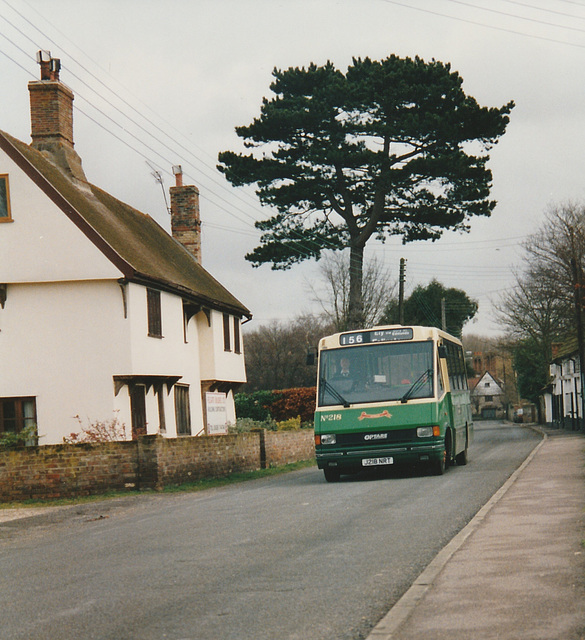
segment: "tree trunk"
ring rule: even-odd
[[[347,329],[359,329],[363,327],[364,323],[364,316],[362,286],[363,274],[363,258],[364,246],[356,246],[352,243],[350,247],[350,258],[349,273],[350,281],[349,304],[347,323]]]

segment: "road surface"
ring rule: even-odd
[[[391,469],[389,474],[345,477],[338,484],[325,483],[322,472],[314,468],[199,493],[143,495],[50,511],[48,515],[0,524],[0,637],[4,640],[285,640],[355,640],[364,637],[439,551],[462,528],[521,463],[541,437],[529,428],[495,422],[478,423],[467,466],[451,468],[440,478],[417,470]]]

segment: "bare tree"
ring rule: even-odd
[[[349,252],[329,253],[320,262],[320,271],[321,279],[318,283],[306,282],[314,301],[320,305],[323,317],[334,325],[334,331],[343,331],[348,329],[350,325],[350,259]],[[374,258],[364,263],[362,286],[364,327],[371,327],[378,324],[386,306],[395,295],[396,283],[391,280],[391,271]]]
[[[470,333],[466,333],[462,339],[465,350],[473,352],[481,352],[494,351],[499,348],[500,339],[494,337],[483,335]]]
[[[534,282],[541,282],[548,295],[554,296],[558,302],[560,312],[565,315],[564,328],[574,326],[574,294],[577,278],[575,266],[581,274],[585,265],[585,204],[578,204],[570,202],[550,209],[541,228],[524,243],[526,253],[527,273]]]
[[[272,390],[300,387],[308,387],[316,385],[316,365],[310,366],[305,363],[308,350],[316,347],[320,338],[333,332],[333,328],[320,318],[308,315],[298,317],[286,323],[275,321],[269,324],[255,328],[245,334],[246,369],[248,382],[244,388],[245,391]]]
[[[496,310],[499,323],[507,329],[512,342],[511,347],[521,395],[536,402],[541,390],[548,378],[548,368],[552,355],[552,344],[574,336],[581,319],[581,309],[575,304],[577,287],[582,284],[585,259],[585,204],[567,203],[550,209],[542,226],[526,240],[523,246],[525,251],[523,272],[516,274],[516,285],[502,296]]]
[[[559,339],[559,335],[563,333],[567,320],[567,311],[566,306],[560,299],[561,292],[556,284],[545,278],[538,278],[536,274],[529,271],[526,275],[516,275],[516,283],[514,287],[503,293],[496,307],[496,316],[500,325],[506,329],[510,338],[518,340],[529,338],[542,345],[544,349],[550,350],[551,342]]]
[[[496,307],[499,322],[516,339],[530,338],[549,350],[551,343],[569,336],[575,329],[575,312],[574,295],[576,284],[575,264],[581,274],[585,265],[585,205],[568,203],[549,210],[543,225],[523,243],[525,254],[523,272],[516,274],[516,285],[504,293]]]

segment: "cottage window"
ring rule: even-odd
[[[159,423],[159,431],[162,433],[166,432],[166,425],[165,410],[163,389],[162,384],[156,392],[158,405]]]
[[[174,389],[175,407],[175,412],[177,435],[191,435],[191,421],[190,412],[189,391],[189,387],[185,385],[175,385]]]
[[[238,317],[234,317],[234,352],[237,354],[241,354],[241,347],[240,326],[240,320]]]
[[[224,346],[224,351],[231,351],[230,328],[230,318],[229,314],[225,313],[223,315],[223,324]]]
[[[579,370],[578,361],[575,359],[570,358],[567,362],[566,367],[566,374],[572,374],[577,373],[581,370]]]
[[[147,289],[147,302],[148,324],[148,336],[153,337],[162,338],[161,296],[159,291],[151,289]]]
[[[8,181],[8,175],[0,175],[0,222],[8,222],[12,221],[10,206],[9,190]]]
[[[28,398],[0,398],[0,434],[11,433],[18,433],[25,429],[31,429],[31,431],[36,431],[36,403],[34,398]]]

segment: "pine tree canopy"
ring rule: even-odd
[[[492,175],[487,166],[488,152],[506,130],[513,101],[499,108],[482,107],[462,90],[462,78],[445,63],[391,56],[383,60],[355,59],[344,74],[331,64],[273,71],[272,99],[264,98],[259,116],[249,125],[235,128],[250,153],[220,152],[218,169],[236,186],[255,184],[259,202],[272,208],[272,216],[255,224],[263,233],[258,247],[245,257],[256,266],[266,263],[281,269],[308,258],[319,258],[323,250],[351,248],[354,304],[361,305],[361,275],[364,246],[372,236],[382,240],[391,235],[400,235],[404,242],[439,238],[445,229],[468,230],[472,216],[489,216],[496,203],[489,199]]]

